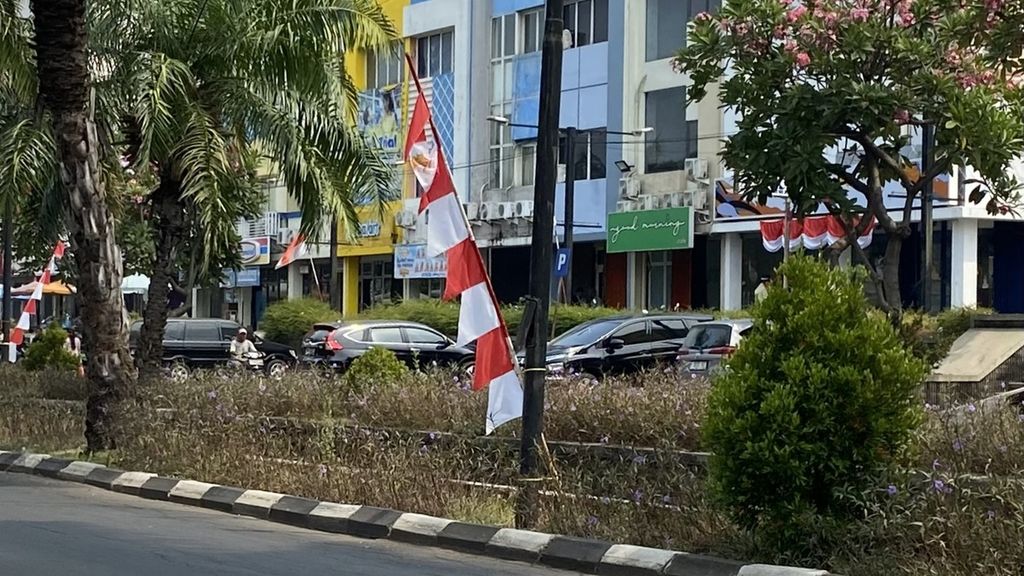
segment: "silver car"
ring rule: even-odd
[[[677,362],[681,370],[692,375],[701,375],[709,373],[720,367],[722,361],[732,355],[743,340],[754,328],[754,321],[746,318],[735,320],[721,320],[700,323],[692,327],[681,345],[677,358]]]

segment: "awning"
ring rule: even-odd
[[[62,295],[67,296],[75,293],[76,289],[72,286],[67,284],[62,281],[54,281],[43,286],[41,293],[44,295]],[[12,295],[30,295],[34,293],[39,285],[39,281],[34,281],[22,286],[12,289]]]
[[[124,294],[144,294],[148,293],[150,283],[150,279],[146,276],[141,274],[135,274],[124,278],[121,288]]]
[[[817,216],[791,220],[789,224],[789,251],[802,247],[811,250],[817,250],[835,243],[846,236],[842,223],[834,216]],[[776,220],[764,220],[760,223],[763,245],[768,252],[776,252],[782,249],[784,244],[783,238],[785,223],[783,219]],[[876,223],[873,218],[858,240],[858,244],[861,248],[865,248],[871,244]]]

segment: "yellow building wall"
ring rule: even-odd
[[[338,247],[338,255],[342,258],[343,270],[342,300],[344,316],[349,317],[358,313],[360,290],[360,258],[366,256],[376,256],[394,254],[394,243],[401,241],[401,229],[397,228],[394,223],[396,213],[402,209],[402,201],[388,203],[384,215],[379,214],[376,206],[361,207],[357,212],[361,223],[365,224],[379,223],[379,234],[368,237],[357,237],[351,240],[342,240],[342,244]],[[347,53],[345,58],[346,67],[356,86],[363,90],[367,87],[366,56],[363,51]],[[385,14],[392,22],[400,37],[404,37],[403,30],[404,8],[410,4],[409,0],[379,0]],[[400,118],[403,128],[400,134],[400,142],[404,142],[404,123],[406,119],[408,85],[402,87],[401,110]],[[339,238],[346,239],[356,237],[340,223]],[[403,178],[403,192],[405,187]]]

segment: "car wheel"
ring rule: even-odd
[[[471,380],[474,375],[475,371],[475,362],[469,361],[464,363],[459,366],[459,371],[464,374],[470,377]]]
[[[282,378],[288,369],[288,364],[280,359],[274,359],[269,361],[269,362],[265,368],[267,374],[269,378],[277,380]]]
[[[587,385],[592,386],[597,386],[600,382],[600,378],[594,373],[586,371],[583,371],[578,374],[579,381]]]
[[[187,366],[184,363],[176,362],[171,364],[168,370],[168,376],[171,381],[177,383],[183,383],[189,379],[190,372]]]

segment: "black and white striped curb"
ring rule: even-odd
[[[506,528],[464,523],[452,520],[373,507],[332,503],[269,492],[216,485],[203,482],[163,477],[151,473],[124,471],[89,462],[75,461],[38,454],[0,451],[0,472],[18,472],[83,483],[96,487],[155,500],[167,501],[262,519],[308,529],[374,539],[387,539],[405,543],[440,547],[502,559],[538,563],[556,568],[614,576],[829,576],[825,571],[766,565],[745,564],[712,557]]]

